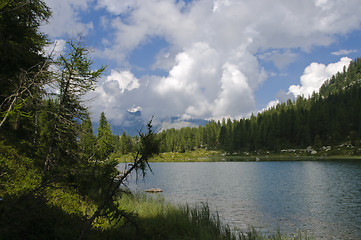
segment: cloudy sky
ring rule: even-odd
[[[108,65],[107,71],[99,81],[97,89],[90,96],[93,100],[89,103],[93,118],[98,120],[100,112],[104,112],[113,125],[125,125],[130,112],[140,111],[142,117],[146,122],[153,115],[159,120],[175,117],[183,119],[219,119],[223,117],[239,118],[248,116],[276,103],[298,95],[308,95],[319,88],[323,82],[345,66],[353,59],[361,56],[361,5],[359,0],[192,0],[45,0],[54,13],[49,23],[41,28],[52,40],[57,41],[57,48],[60,52],[65,41],[81,34],[86,40],[89,47],[93,50],[92,57],[96,66]]]

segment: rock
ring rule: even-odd
[[[155,193],[163,192],[163,190],[159,188],[150,188],[152,189],[145,190],[145,192],[154,193]]]

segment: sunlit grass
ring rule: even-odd
[[[152,162],[189,162],[198,161],[196,162],[212,161],[213,157],[220,156],[222,152],[218,151],[209,150],[201,149],[197,149],[197,150],[182,152],[184,153],[174,152],[160,153],[159,155],[151,159]]]
[[[135,226],[129,224],[125,227],[123,227],[122,237],[126,239],[148,239],[232,239],[237,239],[235,233],[226,225],[221,222],[217,214],[212,214],[207,204],[201,204],[194,207],[189,207],[188,205],[176,206],[167,203],[160,197],[151,197],[139,194],[135,196],[124,196],[119,202],[120,206],[125,209],[136,214],[137,215],[140,232],[136,232]]]
[[[331,160],[361,160],[361,155],[353,155],[353,150],[344,147],[339,150],[337,148],[330,151],[320,150],[314,155],[300,150],[293,152],[275,152],[263,151],[241,152],[231,154],[227,154],[221,151],[199,149],[191,151],[187,151],[182,153],[178,152],[171,152],[161,153],[149,160],[152,162],[208,162],[231,161],[308,161]],[[119,162],[132,162],[133,160],[131,154],[116,157]]]
[[[138,194],[134,196],[124,196],[119,202],[121,207],[133,213],[137,216],[137,222],[138,232],[134,224],[129,224],[122,226],[117,234],[122,239],[198,239],[203,240],[213,239],[234,240],[238,239],[245,240],[259,240],[267,239],[271,240],[312,239],[303,233],[298,233],[294,235],[286,235],[277,230],[273,233],[262,233],[253,229],[247,232],[239,232],[235,231],[229,226],[222,222],[220,218],[216,212],[212,212],[207,204],[199,204],[195,206],[183,205],[175,206],[166,202],[159,196],[152,197],[142,194]]]

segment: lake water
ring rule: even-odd
[[[361,162],[335,161],[278,161],[273,162],[205,162],[167,163],[150,163],[154,174],[148,173],[144,181],[138,181],[137,185],[131,184],[133,189],[144,190],[150,188],[161,188],[165,199],[174,203],[187,203],[192,204],[207,202],[212,209],[218,212],[222,219],[231,226],[243,231],[248,230],[250,226],[265,232],[279,229],[284,233],[294,233],[299,230],[308,232],[318,239],[361,239]]]

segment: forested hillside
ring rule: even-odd
[[[359,145],[359,140],[361,136],[361,59],[359,58],[351,62],[348,68],[332,77],[324,83],[318,94],[314,93],[309,99],[300,96],[296,101],[289,100],[270,109],[247,118],[237,120],[225,119],[221,121],[210,121],[205,127],[191,128],[184,128],[179,130],[171,129],[158,133],[161,140],[161,151],[168,152],[175,151],[180,152],[199,148],[218,149],[231,153],[244,151],[261,150],[277,151],[287,148],[304,148],[308,146],[319,147],[329,145],[333,146],[347,142],[355,146]]]

